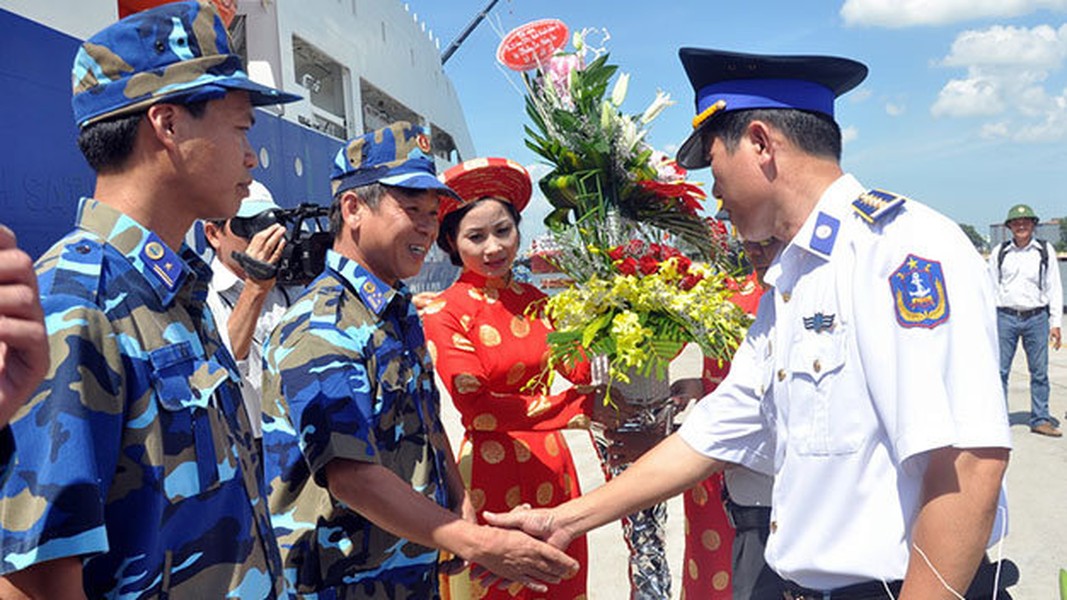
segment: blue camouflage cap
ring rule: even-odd
[[[754,109],[793,109],[819,113],[833,117],[835,98],[854,88],[865,79],[868,69],[861,63],[850,59],[831,56],[764,55],[740,53],[709,49],[681,48],[679,55],[695,93],[696,115],[692,120],[693,130],[676,155],[678,164],[688,169],[704,168],[710,164],[702,133],[716,115],[734,111]]]
[[[332,192],[335,196],[343,191],[376,183],[398,187],[414,189],[432,189],[459,200],[454,191],[437,179],[434,160],[429,153],[431,149],[429,137],[423,128],[404,121],[398,121],[388,126],[352,139],[337,153],[331,175]]]
[[[245,73],[241,56],[231,52],[227,29],[213,6],[208,3],[187,1],[170,3],[131,15],[97,33],[82,44],[75,58],[72,74],[73,95],[72,104],[78,128],[107,118],[134,113],[162,101],[184,104],[220,98],[232,89],[248,91],[253,105],[281,104],[299,100],[300,96],[283,92],[254,82]]]

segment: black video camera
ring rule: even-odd
[[[234,234],[249,240],[259,232],[277,223],[286,227],[285,239],[286,245],[276,266],[253,259],[245,254],[235,252],[234,257],[250,277],[257,279],[276,279],[280,285],[307,285],[324,270],[326,252],[332,245],[333,237],[325,220],[329,213],[329,208],[312,203],[303,203],[292,209],[273,209],[262,212],[252,217],[235,217],[230,220],[230,229]]]

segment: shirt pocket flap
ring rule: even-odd
[[[790,370],[797,375],[806,377],[818,385],[826,375],[841,370],[845,362],[846,352],[843,336],[838,333],[821,333],[805,334],[799,343],[795,345],[790,360]]]

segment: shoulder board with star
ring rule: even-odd
[[[870,224],[878,223],[887,219],[896,213],[906,201],[906,197],[880,189],[873,189],[861,194],[852,204],[853,208],[857,215]]]

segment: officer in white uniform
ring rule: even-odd
[[[967,590],[986,548],[1010,449],[1008,422],[998,371],[994,293],[981,258],[956,224],[925,206],[891,193],[867,188],[840,169],[840,130],[832,118],[834,98],[861,83],[868,69],[860,63],[843,58],[750,55],[684,48],[680,55],[698,97],[694,131],[678,153],[679,164],[691,169],[711,165],[717,195],[744,239],[778,238],[787,242],[766,275],[769,290],[724,383],[696,407],[681,429],[609,484],[556,509],[489,517],[490,523],[520,526],[558,543],[687,487],[728,462],[774,474],[771,532],[766,553],[767,563],[789,582],[788,598],[958,598]]]

